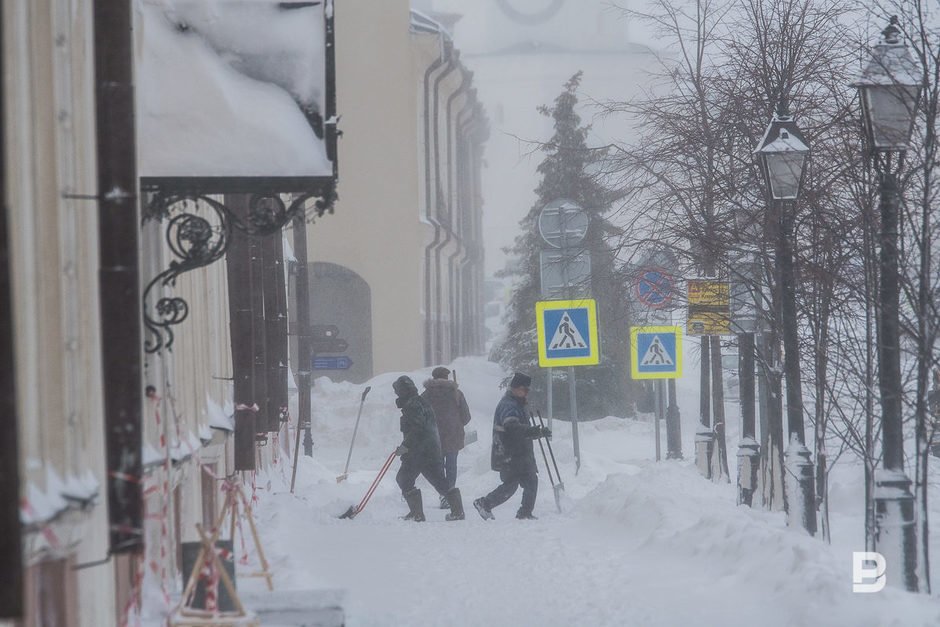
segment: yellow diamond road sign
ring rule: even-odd
[[[680,326],[650,326],[648,327],[631,327],[630,347],[631,351],[631,373],[633,379],[669,379],[680,378],[682,374],[682,331]]]
[[[541,301],[536,303],[536,314],[539,362],[540,367],[551,367],[593,365],[599,364],[600,358],[596,310],[596,302],[592,299]]]

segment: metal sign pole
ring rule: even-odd
[[[548,421],[548,429],[552,430],[553,410],[553,369],[550,367],[547,368],[547,389],[546,393]]]
[[[655,454],[655,459],[657,462],[661,460],[661,421],[664,417],[664,407],[663,396],[664,380],[657,380],[655,383],[655,395],[656,401],[655,405],[654,422]]]
[[[572,430],[573,446],[576,468],[576,476],[580,468],[580,455],[578,431],[578,418],[575,367],[569,366],[568,370],[569,386],[569,396]]]

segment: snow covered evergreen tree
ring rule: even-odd
[[[540,107],[538,112],[554,120],[554,135],[540,147],[546,156],[537,169],[542,179],[536,190],[537,200],[520,224],[520,232],[512,246],[505,251],[510,257],[507,267],[496,276],[511,280],[513,291],[506,313],[506,336],[494,347],[491,358],[509,369],[527,372],[533,376],[533,396],[536,405],[544,407],[546,376],[538,366],[535,303],[541,299],[539,252],[546,247],[538,231],[538,214],[547,203],[559,199],[570,199],[581,205],[590,217],[589,227],[581,246],[590,253],[592,265],[590,293],[597,303],[602,363],[596,367],[576,367],[580,418],[633,414],[629,373],[629,314],[624,296],[624,278],[613,250],[608,241],[617,230],[605,217],[610,209],[612,195],[591,174],[601,155],[587,146],[588,125],[583,125],[576,110],[581,71],[565,83],[563,90],[551,106]],[[567,369],[554,369],[554,412],[556,417],[566,417],[568,412]]]

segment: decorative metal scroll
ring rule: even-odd
[[[306,202],[317,197],[314,206],[318,218],[332,208],[335,192],[331,185],[327,189],[295,195],[288,206],[278,193],[255,194],[250,197],[247,217],[236,216],[218,197],[195,193],[155,193],[145,209],[145,220],[166,221],[165,237],[169,248],[176,258],[170,262],[169,267],[152,279],[145,289],[143,295],[144,326],[149,335],[144,347],[147,353],[156,353],[164,349],[170,350],[175,338],[173,327],[185,321],[189,313],[189,304],[182,297],[161,295],[164,288],[173,288],[179,275],[211,264],[223,258],[231,242],[232,233],[236,230],[254,237],[263,237],[278,233],[297,216],[304,214]],[[148,306],[155,299],[152,308]]]

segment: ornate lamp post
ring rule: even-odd
[[[862,107],[863,130],[868,154],[879,177],[881,225],[880,231],[878,355],[883,437],[883,467],[875,472],[876,549],[884,555],[889,566],[888,583],[917,591],[914,504],[910,479],[905,475],[903,461],[902,404],[899,334],[899,290],[898,229],[900,197],[898,178],[912,134],[914,121],[922,89],[922,79],[906,45],[901,42],[901,33],[896,15],[884,31],[882,41],[873,47],[870,60],[853,86],[858,90]]]
[[[787,470],[788,524],[792,526],[799,524],[811,534],[816,533],[816,514],[813,463],[805,442],[797,325],[793,250],[795,210],[810,149],[808,143],[787,111],[785,102],[781,101],[776,114],[767,129],[755,153],[767,186],[768,201],[773,209],[776,217],[775,249],[784,351],[784,372],[786,384],[788,428],[788,446],[785,454]]]

